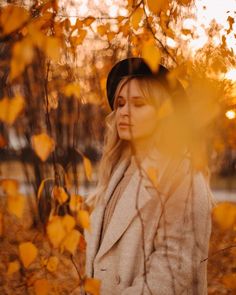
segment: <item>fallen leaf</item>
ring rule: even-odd
[[[11,262],[8,264],[8,266],[7,275],[11,275],[16,272],[20,269],[20,264],[18,260],[16,260]]]
[[[13,195],[8,195],[7,199],[7,203],[8,211],[12,214],[16,215],[18,218],[22,218],[24,210],[26,200],[24,199],[27,198],[23,195],[18,193]]]

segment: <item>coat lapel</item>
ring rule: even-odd
[[[118,183],[122,177],[126,169],[129,164],[129,160],[128,158],[124,158],[120,163],[119,165],[112,175],[110,180],[104,197],[104,201],[99,204],[94,210],[91,214],[90,219],[92,227],[90,232],[85,232],[85,237],[88,242],[89,239],[89,244],[87,250],[87,259],[86,257],[87,262],[89,261],[93,261],[93,260],[96,255],[98,249],[103,219],[104,212],[106,204],[113,192],[113,191]],[[93,275],[92,274],[92,265],[88,265],[87,274]]]

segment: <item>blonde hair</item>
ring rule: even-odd
[[[134,76],[136,77],[124,76],[117,86],[114,97],[113,110],[105,119],[106,127],[103,151],[99,166],[98,173],[98,181],[96,189],[92,195],[87,198],[86,203],[90,206],[95,207],[98,203],[102,202],[111,177],[112,173],[119,164],[121,160],[125,157],[130,157],[132,154],[130,143],[119,138],[118,133],[116,126],[116,120],[115,116],[117,107],[116,104],[116,98],[124,85],[129,81],[134,78],[138,80],[140,88],[140,90],[149,103],[153,104],[156,108],[160,108],[163,103],[167,100],[172,100],[170,95],[161,84],[161,83],[152,77]],[[161,132],[161,128],[158,128],[154,135],[155,140],[154,143],[158,144],[163,140],[163,136],[166,131]],[[158,125],[162,126],[161,121]]]

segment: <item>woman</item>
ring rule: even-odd
[[[103,154],[101,161],[97,191],[87,202],[94,208],[91,214],[91,231],[84,234],[87,242],[86,263],[86,273],[88,277],[93,277],[101,280],[101,295],[126,295],[151,294],[155,295],[190,294],[207,295],[207,281],[206,277],[207,261],[203,261],[208,255],[208,246],[211,229],[211,196],[207,179],[203,172],[197,171],[192,167],[190,154],[183,140],[172,148],[177,138],[184,138],[182,130],[183,125],[180,103],[180,95],[185,95],[179,83],[174,90],[168,85],[167,70],[161,66],[157,74],[153,74],[142,58],[128,58],[117,63],[108,75],[107,84],[107,95],[112,111],[107,118],[107,130]],[[171,134],[166,133],[171,130]]]

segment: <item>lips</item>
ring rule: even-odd
[[[132,126],[130,124],[122,123],[120,123],[119,126],[122,127],[127,127]]]

